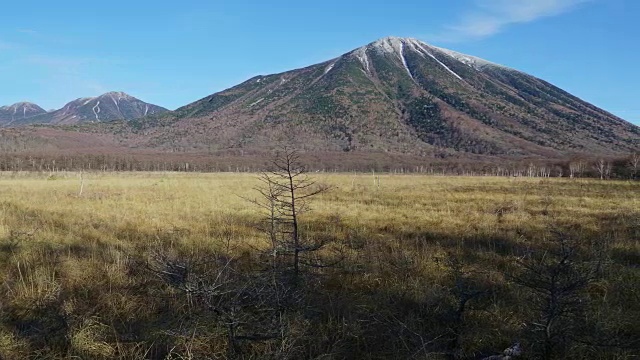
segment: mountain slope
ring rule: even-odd
[[[157,114],[169,111],[157,105],[149,104],[122,92],[109,92],[98,97],[80,98],[68,103],[62,108],[58,110],[36,116],[18,120],[12,123],[11,126],[17,126],[35,124],[70,125],[88,122],[100,122],[116,120],[129,120],[138,118],[153,114]]]
[[[545,81],[518,71],[477,58],[429,45],[414,39],[389,37],[382,39],[326,62],[280,74],[255,77],[237,86],[194,102],[159,120],[133,122],[134,126],[145,128],[149,146],[189,149],[263,148],[279,140],[293,142],[308,150],[391,151],[421,154],[461,152],[502,155],[554,155],[577,152],[617,153],[639,148],[640,128],[577,98]]]
[[[37,115],[46,114],[47,112],[39,106],[35,104],[27,102],[21,102],[8,106],[4,106],[0,107],[0,126],[4,126],[9,125],[14,122],[30,118]]]

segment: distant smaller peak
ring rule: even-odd
[[[34,103],[26,101],[21,101],[23,102],[18,102],[9,106],[10,107],[32,107],[39,106]]]
[[[0,107],[1,110],[6,110],[4,111],[10,110],[17,111],[21,109],[20,111],[44,111],[41,107],[34,103],[33,103],[26,101],[21,101],[23,102],[18,102],[14,104]]]

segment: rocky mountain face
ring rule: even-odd
[[[12,127],[35,124],[66,125],[71,125],[89,122],[101,122],[117,120],[130,120],[154,114],[158,114],[169,111],[159,106],[144,102],[123,92],[109,92],[98,97],[80,98],[68,103],[61,109],[29,117],[18,119],[8,125]]]
[[[8,106],[4,106],[0,107],[0,126],[5,126],[10,125],[14,122],[27,119],[37,115],[46,114],[47,112],[39,106],[35,104],[27,102],[21,102]]]
[[[165,115],[137,120],[129,123],[138,132],[145,135],[145,144],[152,147],[179,148],[186,151],[199,149],[262,148],[282,139],[308,150],[383,151],[422,154],[461,152],[494,155],[537,155],[546,156],[571,153],[611,153],[626,152],[640,147],[640,128],[633,125],[564,91],[545,81],[519,71],[474,57],[430,45],[414,39],[389,37],[374,42],[331,60],[301,69],[278,74],[255,77],[237,86],[209,96]],[[85,112],[85,118],[91,120],[95,112]],[[106,99],[99,102],[105,107],[110,102]]]

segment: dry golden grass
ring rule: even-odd
[[[54,174],[0,173],[0,284],[0,358],[177,358],[223,358],[225,341],[220,329],[202,324],[183,325],[184,318],[193,310],[179,293],[161,285],[143,264],[157,249],[180,256],[201,258],[218,251],[246,257],[267,244],[264,234],[255,227],[264,215],[245,199],[258,196],[252,189],[259,184],[254,174],[114,173],[83,173],[59,173]],[[313,201],[312,211],[303,215],[304,236],[327,237],[345,258],[339,270],[324,270],[323,296],[354,305],[327,305],[322,310],[327,321],[313,325],[318,333],[314,336],[333,346],[306,344],[307,354],[339,353],[347,338],[374,336],[359,324],[358,314],[381,311],[377,306],[399,306],[384,319],[401,319],[400,331],[430,335],[415,329],[426,326],[417,309],[439,309],[450,303],[451,274],[445,260],[453,254],[461,258],[466,269],[488,285],[508,289],[514,300],[526,296],[505,280],[515,259],[528,252],[544,249],[553,229],[577,239],[587,251],[606,241],[611,266],[609,276],[591,289],[597,311],[592,315],[621,333],[640,330],[631,322],[640,319],[638,304],[640,274],[636,268],[640,260],[640,182],[552,179],[448,177],[381,174],[378,186],[371,174],[314,174],[313,178],[334,188]],[[494,299],[483,311],[467,315],[468,328],[475,330],[463,336],[468,353],[505,346],[523,331],[521,324],[531,312],[522,302]],[[360,339],[362,358],[396,357],[371,344]],[[604,358],[629,355],[629,350],[597,353]],[[411,347],[398,339],[399,348]],[[440,358],[426,353],[420,358]],[[302,327],[308,319],[295,324]]]

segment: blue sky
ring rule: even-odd
[[[108,91],[124,91],[143,100],[173,109],[239,83],[253,76],[284,71],[324,61],[385,36],[414,37],[429,43],[477,56],[521,70],[542,78],[592,103],[640,125],[640,46],[638,42],[640,35],[640,0],[394,0],[332,0],[305,2],[289,0],[253,1],[246,0],[184,1],[114,0],[107,2],[22,0],[5,2],[0,13],[0,105],[31,100],[47,109],[58,108],[78,97],[95,96]]]

